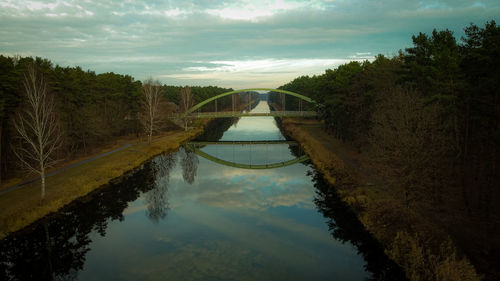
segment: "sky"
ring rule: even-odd
[[[463,29],[472,22],[480,26],[491,20],[499,21],[500,0],[414,0],[275,0],[222,1],[210,0],[153,1],[135,0],[72,0],[38,1],[0,0],[0,54],[44,57],[61,66],[80,66],[98,73],[111,72],[130,75],[139,81],[151,77],[169,85],[213,85],[236,89],[263,87],[275,88],[303,75],[316,75],[350,61],[371,59],[378,54],[392,56],[412,45],[411,36],[420,32],[429,33],[435,28],[439,30],[451,29],[458,39],[463,35]]]

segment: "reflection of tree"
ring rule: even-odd
[[[181,164],[183,177],[184,181],[190,184],[192,184],[193,183],[196,176],[199,160],[196,154],[192,151],[191,151],[184,149],[180,149]]]
[[[277,127],[278,127],[281,134],[281,136],[283,136],[285,140],[295,140],[291,137],[290,137],[284,129],[282,120],[278,117],[274,117],[275,123]],[[293,155],[298,158],[306,154],[305,152],[300,145],[289,145],[289,149],[292,155]],[[305,162],[302,162],[303,165],[308,165],[311,163],[309,160]],[[271,106],[271,110],[274,110],[273,106],[272,108]]]
[[[211,141],[218,141],[223,135],[232,125],[236,125],[240,118],[215,118],[206,125],[203,133],[197,136],[196,140]]]
[[[85,255],[90,249],[89,245],[91,241],[89,236],[90,232],[96,232],[105,237],[108,222],[115,220],[123,220],[123,211],[128,206],[128,202],[136,200],[142,192],[148,192],[154,185],[154,175],[152,162],[148,162],[135,172],[124,176],[121,182],[110,184],[93,192],[88,196],[71,204],[63,210],[44,219],[0,241],[0,280],[77,280],[78,271],[82,269],[85,261]]]
[[[148,218],[152,221],[156,223],[160,220],[166,217],[166,212],[168,209],[167,193],[170,176],[170,171],[175,165],[176,161],[176,157],[172,154],[166,155],[161,155],[153,159],[151,164],[155,179],[154,186],[146,195]]]
[[[340,198],[335,187],[330,185],[316,172],[313,176],[313,180],[316,191],[316,197],[314,201],[319,211],[325,218],[329,219],[327,223],[333,237],[342,242],[348,242],[354,245],[367,263],[366,270],[372,273],[372,278],[369,280],[406,280],[404,273],[395,263],[388,259],[384,252],[383,248],[369,233],[363,226],[354,213]]]

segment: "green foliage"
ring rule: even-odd
[[[78,151],[87,152],[91,149],[107,144],[117,137],[133,134],[138,135],[142,132],[138,117],[142,84],[129,75],[110,73],[97,74],[91,70],[85,71],[80,67],[67,67],[55,66],[48,59],[25,57],[7,57],[0,55],[0,175],[13,176],[16,169],[16,160],[13,156],[9,146],[13,138],[13,134],[11,118],[19,108],[21,93],[21,80],[27,64],[34,63],[47,79],[49,84],[49,91],[54,95],[63,132],[63,147],[59,152],[59,158],[70,158]],[[205,87],[193,87],[195,102],[231,90],[213,86]],[[167,101],[179,103],[181,87],[164,85],[164,91]],[[217,101],[220,109],[231,106],[231,97]],[[212,109],[207,106],[206,110]]]
[[[207,99],[226,92],[232,91],[232,89],[223,88],[215,86],[192,86],[191,89],[193,95],[194,101],[194,105]],[[166,99],[177,104],[181,103],[180,102],[181,90],[184,86],[174,86],[164,85],[164,91]],[[217,110],[230,109],[232,105],[232,96],[228,96],[217,100]],[[215,111],[215,102],[205,105],[199,110],[207,112]]]
[[[327,131],[341,140],[349,142],[361,151],[369,153],[375,161],[389,189],[393,190],[404,209],[393,206],[368,206],[373,211],[366,216],[366,222],[377,226],[369,229],[382,229],[378,236],[387,241],[393,240],[394,234],[383,230],[387,222],[405,229],[404,220],[398,220],[398,215],[394,210],[404,215],[423,210],[466,217],[470,221],[489,221],[500,215],[500,188],[499,151],[500,139],[500,28],[494,20],[481,27],[472,24],[465,29],[465,36],[458,42],[450,30],[434,31],[429,35],[422,33],[412,36],[413,46],[390,58],[379,55],[371,62],[352,62],[325,71],[323,75],[299,77],[279,88],[309,96],[321,104],[317,109]],[[473,268],[466,260],[457,258],[452,252],[447,259],[435,253],[427,253],[416,237],[400,234],[398,247],[406,249],[403,259],[412,260],[408,267],[412,267],[416,273],[409,276],[413,280],[474,280]],[[273,103],[288,108],[295,105],[287,99],[285,105],[278,94],[274,93],[269,96]],[[500,238],[497,233],[493,241],[487,241],[484,251],[489,247],[498,247]],[[430,273],[426,267],[435,255],[441,257]],[[477,252],[472,243],[462,242],[461,246],[469,253]],[[447,226],[451,231],[466,235],[454,226]],[[349,199],[357,208],[362,209],[355,198]],[[406,229],[414,227],[409,219]]]
[[[397,77],[397,72],[401,66],[400,58],[389,59],[379,54],[374,62],[352,62],[340,66],[334,70],[328,69],[324,74],[317,76],[301,76],[279,88],[291,91],[313,98],[320,105],[317,109],[321,119],[325,120],[325,128],[341,139],[353,141],[355,140],[360,147],[364,140],[364,135],[368,133],[371,124],[370,117],[377,92],[381,92],[395,84]],[[281,107],[283,102],[281,96],[277,93],[271,93],[269,100]],[[297,109],[298,99],[286,99],[286,108]]]

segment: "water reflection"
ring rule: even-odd
[[[107,225],[112,221],[124,221],[123,213],[129,202],[136,200],[142,192],[146,192],[154,186],[154,174],[151,163],[146,164],[136,172],[125,177],[127,184],[111,184],[107,187],[96,191],[88,197],[73,203],[62,211],[52,215],[0,241],[0,280],[76,280],[78,271],[83,269],[87,254],[90,250],[91,236],[106,236]]]
[[[185,144],[184,149],[194,153],[199,156],[215,163],[226,166],[244,169],[269,169],[280,168],[308,161],[309,157],[299,149],[297,152],[300,156],[296,156],[296,158],[287,160],[282,159],[278,162],[269,162],[269,152],[271,152],[273,156],[276,156],[275,150],[288,142],[284,141],[260,141],[256,144],[253,142],[207,142],[210,144],[207,146],[206,142],[189,142]],[[236,151],[240,152],[245,150],[244,147],[247,147],[249,161],[239,162],[235,160]],[[292,144],[287,144],[290,146],[298,146],[297,142]],[[265,153],[263,157],[259,155],[259,151]],[[257,151],[252,151],[252,147],[257,147]],[[211,150],[214,155],[206,152]],[[252,158],[257,158],[257,160],[252,162]],[[229,159],[231,154],[233,159]],[[287,158],[289,157],[289,153],[287,153]],[[218,152],[222,149],[221,153]]]
[[[168,202],[167,195],[171,169],[175,167],[177,157],[174,153],[167,155],[161,155],[155,158],[151,162],[151,168],[154,179],[154,187],[149,191],[145,195],[147,203],[147,215],[150,220],[156,223],[165,218],[168,210]]]
[[[198,157],[194,153],[181,149],[178,153],[159,156],[128,175],[120,183],[112,184],[73,204],[62,211],[0,241],[0,280],[248,280],[363,280],[369,278],[376,280],[396,280],[401,276],[393,273],[391,265],[384,262],[383,252],[375,246],[360,225],[352,222],[353,214],[340,203],[331,188],[307,174],[315,174],[313,167],[301,164],[270,170],[244,170],[223,166]],[[252,161],[292,159],[303,152],[284,144],[272,149],[272,153],[253,150]],[[232,134],[235,127],[233,121],[224,121],[230,128],[222,139]],[[268,139],[284,139],[276,127]],[[233,157],[232,151],[216,150],[220,157]],[[271,118],[263,118],[264,128],[275,121]],[[256,133],[253,139],[259,139],[262,133]],[[203,150],[210,151],[216,149],[208,146]]]
[[[345,243],[350,243],[356,247],[358,252],[364,257],[367,262],[365,269],[373,274],[369,280],[406,280],[404,273],[399,266],[387,258],[382,247],[368,232],[363,226],[352,211],[341,199],[336,189],[325,181],[321,174],[315,172],[311,174],[316,191],[316,195],[314,202],[321,214],[328,219],[327,223],[332,236],[336,239]]]
[[[198,156],[192,151],[181,149],[179,153],[179,157],[181,158],[182,174],[184,181],[190,184],[192,184],[194,181],[197,173],[199,161]]]

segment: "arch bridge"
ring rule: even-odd
[[[226,92],[207,99],[193,106],[181,115],[180,118],[215,118],[238,117],[253,117],[266,116],[289,117],[312,117],[318,114],[314,111],[303,111],[302,101],[304,101],[315,104],[317,102],[306,96],[290,91],[278,89],[264,88],[252,88],[250,89],[243,89]],[[250,96],[250,92],[254,92],[257,91],[262,91],[282,93],[283,94],[282,98],[285,102],[285,96],[287,95],[295,97],[299,99],[299,111],[287,111],[285,107],[278,111],[272,111],[268,113],[255,113],[245,112],[242,110],[235,110],[235,101],[234,94],[243,93],[248,92],[248,104],[251,104]],[[232,102],[232,111],[217,111],[217,100],[228,95],[233,95]],[[213,101],[215,102],[215,112],[196,112],[198,109]]]

